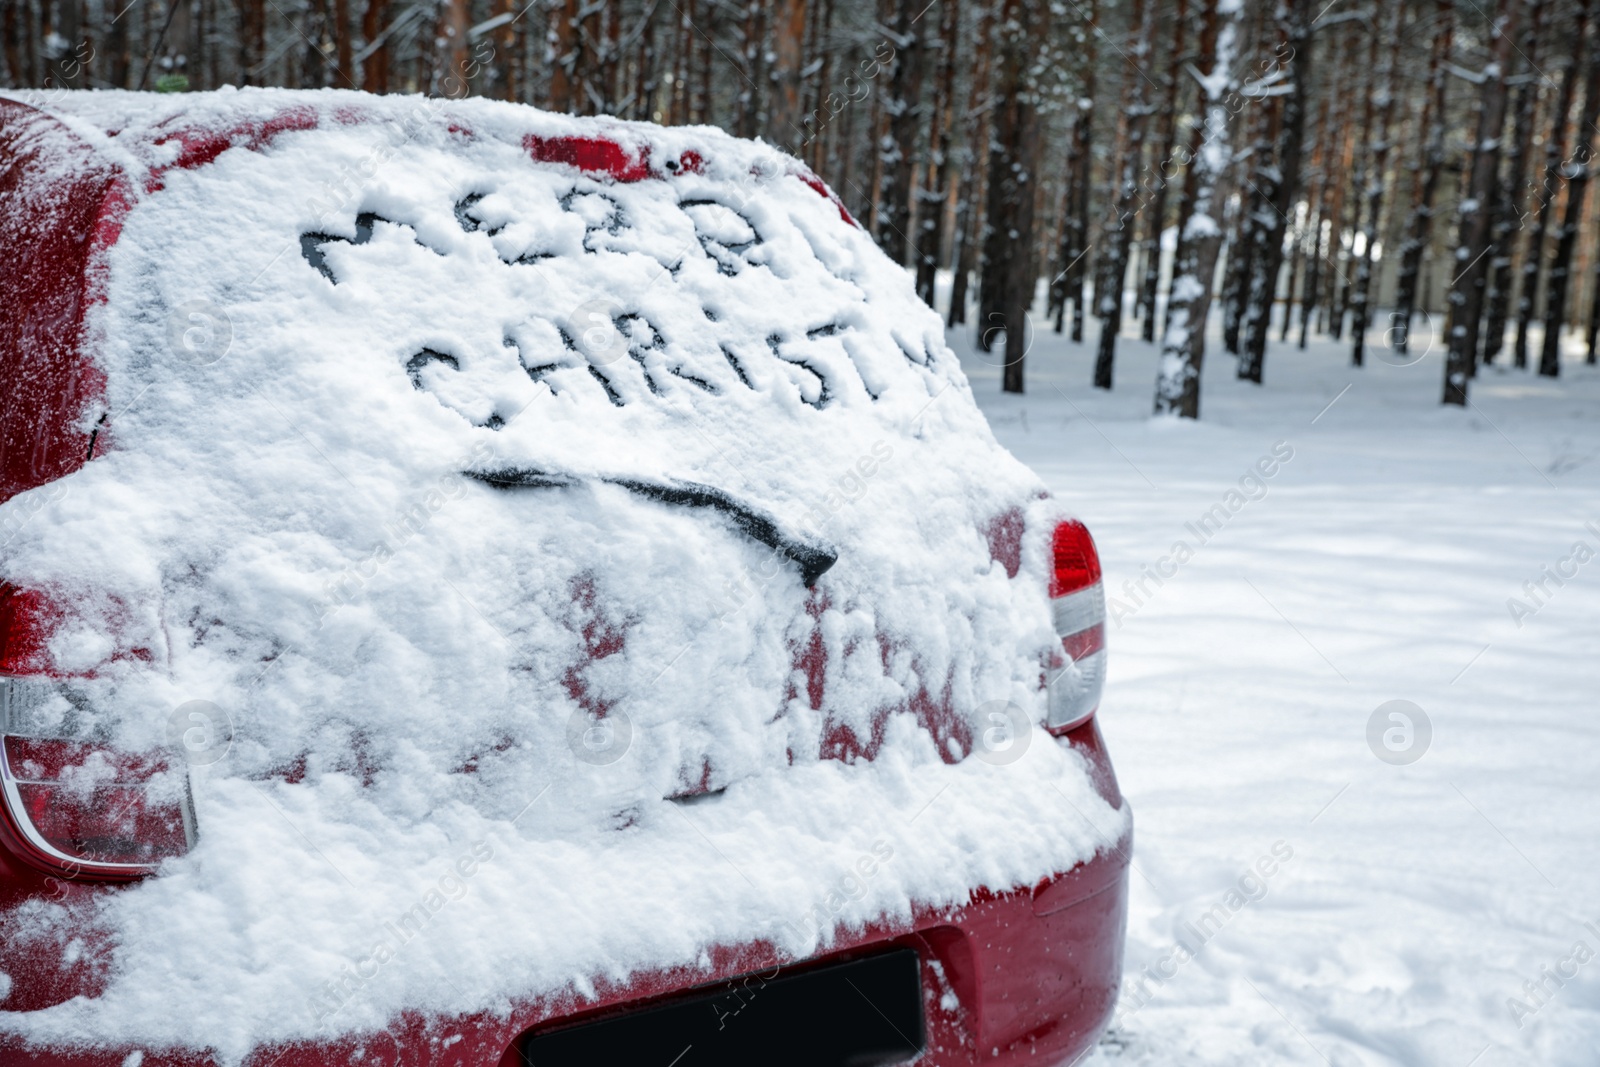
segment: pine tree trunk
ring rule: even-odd
[[[368,92],[382,93],[388,90],[388,48],[387,41],[375,44],[386,30],[387,0],[366,0],[362,15],[362,28],[363,46],[366,56],[361,62],[361,89]],[[248,12],[252,4],[250,0],[242,6],[242,12]]]
[[[1301,348],[1305,347],[1309,307],[1315,302],[1315,288],[1319,278],[1316,259],[1320,249],[1321,212],[1326,202],[1333,133],[1333,103],[1340,95],[1339,83],[1344,72],[1336,49],[1330,47],[1330,71],[1319,95],[1316,118],[1312,126],[1314,150],[1307,176],[1306,223],[1304,229],[1297,229],[1291,243],[1290,268],[1280,342],[1288,343],[1293,325],[1292,311],[1298,279],[1300,287],[1299,300],[1301,310]]]
[[[332,11],[332,31],[335,47],[335,56],[336,68],[334,72],[333,83],[340,88],[356,88],[350,20],[349,0],[333,0]]]
[[[1087,25],[1082,55],[1082,87],[1072,125],[1070,186],[1072,198],[1063,232],[1064,284],[1065,298],[1073,302],[1071,341],[1082,343],[1090,279],[1089,216],[1092,199],[1093,159],[1093,121],[1097,101],[1098,0],[1088,0],[1084,13]]]
[[[187,67],[188,59],[191,52],[191,5],[185,0],[168,0],[168,22],[163,39],[162,57],[159,62],[160,74],[156,85],[160,85],[160,79],[172,78],[170,84],[180,87],[187,87],[189,74]],[[297,80],[292,74],[285,80],[292,84]]]
[[[30,2],[20,5],[22,13],[18,43],[20,58],[19,69],[23,71],[22,84],[36,84],[39,76],[37,67],[38,53],[37,45],[41,36],[33,16],[33,6]],[[13,5],[8,4],[3,6],[7,13],[16,9]],[[145,18],[149,19],[149,9],[145,8]],[[144,69],[148,74],[149,66],[148,61]],[[169,14],[173,9],[169,6]]]
[[[1312,219],[1310,245],[1307,251],[1308,259],[1301,297],[1300,329],[1297,347],[1302,350],[1307,349],[1311,321],[1319,300],[1321,277],[1321,269],[1324,253],[1322,234],[1323,219],[1320,210]]]
[[[1444,166],[1447,89],[1449,74],[1444,65],[1451,52],[1455,16],[1454,7],[1448,0],[1436,0],[1437,29],[1430,53],[1428,91],[1419,125],[1421,156],[1414,165],[1412,207],[1400,253],[1395,306],[1391,316],[1390,336],[1392,348],[1400,354],[1408,351],[1410,323],[1415,311],[1418,277],[1423,255],[1429,242],[1434,216],[1434,204],[1440,176]]]
[[[1301,318],[1298,348],[1307,349],[1312,320],[1322,305],[1323,283],[1326,266],[1333,244],[1322,236],[1325,223],[1333,239],[1337,240],[1337,227],[1333,207],[1336,191],[1343,188],[1348,95],[1344,88],[1352,72],[1356,50],[1349,33],[1336,35],[1332,46],[1331,77],[1325,88],[1325,112],[1318,137],[1319,146],[1318,189],[1312,205],[1313,215],[1305,280],[1301,297]]]
[[[1340,146],[1340,160],[1338,174],[1332,193],[1332,200],[1328,214],[1329,233],[1323,265],[1329,276],[1321,291],[1320,318],[1320,332],[1337,341],[1342,335],[1342,309],[1338,305],[1339,285],[1334,283],[1343,276],[1344,236],[1347,229],[1347,183],[1342,177],[1349,173],[1350,138],[1346,130]]]
[[[9,86],[18,87],[29,84],[30,80],[26,66],[23,45],[24,36],[18,15],[18,4],[7,3],[0,6],[0,51],[5,59]],[[116,82],[119,87],[126,83]]]
[[[1355,237],[1362,225],[1365,156],[1360,147],[1369,142],[1372,111],[1370,94],[1362,94],[1364,103],[1363,118],[1350,132],[1344,147],[1345,165],[1340,174],[1354,176],[1354,181],[1339,180],[1337,200],[1340,209],[1334,219],[1336,235],[1331,247],[1331,262],[1338,284],[1329,286],[1327,312],[1329,321],[1328,336],[1335,341],[1342,340],[1351,293]],[[1375,68],[1379,51],[1378,33],[1368,33],[1368,53],[1352,84],[1359,85]],[[1351,52],[1353,58],[1358,55],[1357,47],[1353,42]]]
[[[821,175],[826,171],[827,147],[830,131],[826,127],[829,97],[833,83],[834,50],[830,41],[835,0],[823,0],[811,6],[809,45],[805,55],[818,57],[816,62],[808,64],[805,69],[812,71],[805,89],[805,101],[801,123],[806,132],[805,150],[801,157],[815,173]]]
[[[1600,332],[1600,256],[1596,256],[1591,292],[1590,315],[1586,330],[1586,351],[1585,362],[1589,365],[1597,364],[1597,332]]]
[[[1147,342],[1155,341],[1155,307],[1159,286],[1162,232],[1165,225],[1168,190],[1176,170],[1174,155],[1176,142],[1179,95],[1180,62],[1183,56],[1188,17],[1187,0],[1176,0],[1171,44],[1164,83],[1164,99],[1158,113],[1160,118],[1155,147],[1155,165],[1152,169],[1153,196],[1147,213],[1143,279],[1138,304],[1143,317],[1142,339]]]
[[[1314,12],[1311,0],[1288,0],[1282,19],[1282,32],[1290,50],[1291,92],[1284,98],[1278,138],[1274,151],[1275,168],[1263,186],[1263,198],[1272,208],[1257,230],[1257,246],[1254,250],[1244,329],[1244,346],[1238,366],[1238,378],[1259,384],[1262,380],[1265,352],[1277,284],[1283,258],[1284,230],[1299,190],[1304,137],[1311,81]]]
[[[741,75],[734,101],[733,131],[738,137],[753,137],[756,130],[758,103],[759,54],[763,43],[760,34],[760,0],[743,0],[744,19],[739,23],[740,46],[738,52]]]
[[[960,10],[960,0],[943,0],[940,14],[939,55],[929,134],[930,157],[925,172],[925,181],[918,191],[917,292],[930,307],[935,306],[936,275],[943,243],[946,214],[946,192],[954,176],[951,138]]]
[[[1529,18],[1520,47],[1524,67],[1513,113],[1512,150],[1499,188],[1491,238],[1492,250],[1488,271],[1489,282],[1488,309],[1482,342],[1481,364],[1492,364],[1503,346],[1513,279],[1514,232],[1522,216],[1528,158],[1531,151],[1535,109],[1538,86],[1538,62],[1546,4],[1543,0],[1527,0]]]
[[[1052,266],[1053,274],[1047,289],[1047,317],[1053,322],[1053,331],[1059,334],[1063,331],[1065,308],[1068,301],[1066,279],[1071,261],[1068,257],[1075,193],[1072,182],[1073,162],[1069,156],[1064,175],[1060,211],[1061,222],[1058,235],[1056,256]],[[1067,139],[1070,146],[1073,130],[1070,126]]]
[[[767,139],[796,155],[800,154],[806,135],[801,123],[801,75],[805,60],[801,50],[804,43],[807,8],[806,0],[777,0],[772,79],[773,89],[771,96]]]
[[[1585,73],[1585,96],[1572,155],[1562,169],[1567,179],[1566,202],[1562,225],[1557,234],[1557,247],[1549,272],[1544,336],[1538,373],[1543,376],[1557,377],[1560,371],[1559,344],[1566,313],[1567,294],[1572,258],[1577,243],[1590,167],[1593,161],[1594,122],[1600,117],[1600,44],[1597,40],[1590,7],[1590,22]]]
[[[61,40],[50,60],[47,85],[52,88],[76,89],[84,87],[83,61],[87,53],[83,46],[84,42],[80,18],[79,0],[56,0],[57,15],[52,30]]]
[[[579,10],[579,0],[562,0],[561,6],[553,8],[551,13],[552,31],[552,51],[548,101],[549,110],[559,112],[572,112],[574,105],[574,88],[579,45],[577,38]],[[679,87],[675,84],[675,92]]]
[[[1225,350],[1234,355],[1239,354],[1246,293],[1252,266],[1254,243],[1249,237],[1250,220],[1264,208],[1258,189],[1242,190],[1237,216],[1227,243],[1227,256],[1222,295],[1223,305],[1223,341]],[[1270,107],[1262,107],[1257,117],[1258,123],[1263,122]],[[1255,149],[1265,150],[1265,143],[1258,137],[1252,148],[1252,156]]]
[[[989,109],[985,106],[989,91],[993,30],[993,7],[987,4],[981,7],[975,44],[974,73],[970,83],[966,113],[965,143],[962,152],[962,171],[957,196],[956,226],[952,252],[952,288],[947,320],[949,327],[965,323],[969,283],[977,264],[977,252],[984,195],[981,164],[985,157],[988,135]],[[980,329],[978,342],[985,343]]]
[[[884,81],[883,105],[887,118],[886,135],[880,147],[882,165],[876,242],[897,264],[906,264],[911,250],[911,202],[921,116],[920,102],[923,77],[923,47],[917,17],[926,7],[925,0],[895,0],[891,40],[895,52]]]
[[[1288,342],[1291,331],[1293,315],[1292,310],[1303,252],[1304,235],[1296,231],[1290,238],[1290,252],[1283,313],[1279,340],[1284,343]]]
[[[1108,256],[1101,276],[1105,284],[1104,291],[1096,294],[1101,330],[1093,378],[1095,388],[1112,389],[1115,348],[1122,321],[1123,293],[1127,272],[1129,253],[1138,208],[1139,176],[1143,152],[1145,124],[1151,110],[1146,97],[1145,88],[1148,78],[1143,69],[1148,61],[1154,26],[1154,0],[1133,0],[1133,18],[1138,27],[1137,36],[1130,50],[1123,111],[1127,124],[1116,203],[1116,228],[1109,236]]]
[[[130,53],[128,32],[131,19],[126,11],[122,17],[115,17],[106,31],[105,58],[108,64],[108,79],[112,88],[127,88],[130,69]],[[13,5],[8,5],[4,18],[7,28],[5,32],[8,61],[11,52],[10,39],[10,29],[14,24]],[[245,80],[244,63],[237,63],[236,84],[249,84]],[[236,39],[242,47],[245,34],[241,32]],[[16,79],[13,65],[13,84],[21,84]]]
[[[1211,301],[1212,283],[1222,238],[1219,214],[1227,193],[1221,186],[1231,164],[1230,127],[1232,116],[1228,103],[1236,88],[1233,70],[1236,53],[1237,5],[1230,4],[1219,28],[1218,0],[1203,0],[1197,66],[1208,71],[1203,87],[1204,125],[1185,180],[1184,212],[1180,222],[1154,399],[1154,413],[1198,419],[1200,381],[1205,349],[1205,327]]]
[[[1381,93],[1381,100],[1373,101],[1377,112],[1374,141],[1369,142],[1367,150],[1370,162],[1367,178],[1366,228],[1363,233],[1364,247],[1357,267],[1352,289],[1352,366],[1363,366],[1366,335],[1370,322],[1369,303],[1375,250],[1378,240],[1395,106],[1398,93],[1398,55],[1404,23],[1405,6],[1397,4],[1392,7],[1387,35],[1391,43],[1374,89],[1375,96]]]
[[[1028,79],[1033,50],[1040,38],[1043,6],[1034,0],[1005,0],[999,24],[1000,61],[997,68],[995,121],[988,157],[989,190],[984,237],[979,332],[992,338],[1002,333],[1006,340],[1006,359],[1001,380],[1004,392],[1023,393],[1028,309],[1032,301],[1035,183],[1038,168],[1040,123]]]
[[[1516,33],[1517,5],[1512,4],[1495,24],[1491,61],[1485,69],[1478,96],[1476,133],[1468,170],[1469,180],[1458,210],[1458,237],[1455,259],[1458,272],[1451,285],[1443,404],[1466,405],[1469,380],[1473,371],[1483,290],[1479,284],[1485,269],[1483,261],[1488,242],[1488,207],[1494,194],[1500,138],[1506,111],[1505,73],[1511,57],[1511,45]]]
[[[884,165],[884,157],[881,147],[887,134],[888,118],[883,109],[883,93],[874,91],[868,126],[870,139],[868,151],[873,165],[867,190],[868,204],[866,214],[868,232],[876,233],[879,225],[878,221],[882,200]]]
[[[466,97],[470,91],[470,82],[468,74],[468,45],[467,34],[470,24],[469,0],[446,0],[441,12],[440,33],[447,51],[447,66],[440,81],[438,92],[453,97]]]
[[[1547,247],[1548,226],[1558,187],[1565,150],[1566,132],[1588,30],[1589,3],[1585,3],[1579,10],[1570,31],[1572,50],[1562,74],[1553,108],[1549,131],[1544,142],[1546,159],[1542,182],[1537,192],[1533,226],[1529,229],[1524,254],[1521,289],[1518,300],[1517,327],[1513,351],[1515,367],[1526,368],[1528,361],[1528,335],[1537,302],[1539,282]]]

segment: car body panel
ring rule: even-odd
[[[1120,971],[1131,829],[1094,720],[1057,742],[1083,763],[1096,795],[1123,820],[1109,832],[1092,826],[1096,854],[1069,870],[1053,872],[1035,885],[1000,889],[971,884],[965,901],[917,907],[908,918],[842,926],[802,958],[760,939],[712,948],[698,966],[635,970],[623,981],[596,976],[589,989],[481,1015],[402,1014],[384,1035],[260,1046],[246,1058],[253,1067],[344,1064],[359,1049],[397,1067],[513,1067],[518,1037],[532,1029],[634,1008],[774,967],[805,966],[889,945],[915,946],[923,959],[930,1045],[924,1064],[1037,1062],[1042,1055],[1070,1058],[1088,1047],[1109,1015]],[[16,100],[0,100],[0,130],[29,132],[53,125],[51,144],[69,143],[76,158],[42,160],[56,195],[25,279],[13,265],[0,283],[26,295],[19,309],[33,319],[0,318],[4,368],[38,383],[40,414],[25,437],[5,437],[3,496],[49,487],[109,449],[117,413],[109,410],[103,373],[84,354],[87,315],[104,293],[103,261],[140,199],[156,196],[183,171],[202,171],[234,148],[260,153],[303,132],[365,121],[360,109],[268,108],[231,123],[168,121],[138,145],[107,131],[93,147],[61,133],[62,119]],[[0,1006],[24,1012],[101,993],[115,949],[96,929],[69,926],[30,942],[0,939],[0,972],[29,980]],[[692,149],[663,152],[593,134],[527,134],[522,147],[536,164],[569,167],[597,181],[624,183],[699,177],[709,156]],[[822,715],[837,675],[822,639],[827,593],[786,593],[810,620],[810,631],[790,643],[790,701]],[[104,889],[37,870],[0,850],[0,909],[24,899],[76,905]],[[927,686],[906,702],[949,763],[974,747],[973,731],[951,711],[949,693]],[[1009,505],[989,528],[972,531],[1009,582],[1029,580],[1023,557],[1024,505]],[[884,740],[881,720],[831,721],[821,732],[820,758],[850,765],[873,760]],[[0,1037],[5,1062],[53,1067],[123,1063],[133,1047],[31,1049],[18,1038]],[[586,609],[583,644],[591,664],[607,657],[621,623]],[[678,780],[676,797],[714,794],[729,784],[711,763],[694,760]],[[210,1064],[211,1053],[146,1049],[143,1067]],[[842,224],[856,225],[836,196],[795,163],[787,175],[832,203]],[[160,663],[163,651],[142,637],[119,641],[119,658]],[[339,270],[360,243],[358,219],[354,237],[323,235]],[[26,184],[29,155],[0,136],[0,148],[23,162],[6,173]],[[305,772],[304,763],[272,771],[277,785],[293,786]],[[581,670],[567,690],[581,704],[588,698]],[[1052,815],[1070,823],[1084,816],[1055,808]],[[0,229],[7,243],[22,243],[22,235]],[[74,243],[63,236],[86,231],[91,239]],[[883,657],[899,654],[885,642]]]

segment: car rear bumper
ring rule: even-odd
[[[724,953],[718,982],[695,981],[686,991],[680,975],[657,975],[631,984],[630,992],[578,1014],[563,1013],[556,1005],[533,1005],[507,1019],[484,1017],[449,1020],[404,1019],[383,1033],[363,1040],[259,1049],[247,1062],[248,1067],[342,1067],[353,1062],[378,1067],[523,1067],[519,1052],[529,1034],[604,1019],[692,997],[715,997],[719,1021],[732,1031],[744,1006],[757,1007],[762,985],[785,974],[876,955],[893,948],[913,948],[920,964],[926,1051],[916,1062],[924,1067],[1058,1063],[1075,1058],[1095,1040],[1111,1014],[1120,977],[1126,908],[1128,837],[1092,860],[1031,890],[983,894],[965,907],[922,915],[909,931],[868,930],[846,947],[794,966],[760,960],[761,951]],[[12,1067],[124,1067],[133,1049],[30,1049],[0,1038],[0,1061]],[[146,1050],[139,1067],[211,1067],[210,1055]],[[701,1049],[705,1065],[714,1063],[716,1028]],[[692,1048],[676,1067],[697,1067]],[[678,1052],[673,1050],[658,1060],[664,1067]],[[650,992],[675,987],[681,992]]]
[[[247,1067],[524,1067],[522,1049],[531,1038],[694,1001],[708,1002],[723,1025],[709,1031],[700,1051],[676,1049],[648,1062],[679,1067],[715,1067],[717,1033],[737,1026],[745,1006],[755,1006],[769,983],[903,950],[914,950],[921,991],[924,1053],[914,1061],[921,1067],[1068,1063],[1092,1044],[1112,1014],[1121,974],[1132,822],[1127,829],[1088,861],[1031,887],[998,893],[980,889],[961,907],[919,910],[910,924],[879,925],[840,934],[830,952],[812,959],[786,962],[766,943],[713,950],[710,968],[638,974],[624,986],[602,986],[595,997],[579,1004],[569,997],[521,1004],[507,1016],[401,1017],[382,1033],[354,1039],[260,1047],[244,1062]],[[20,1067],[212,1067],[217,1061],[207,1052],[143,1050],[142,1058],[129,1060],[134,1048],[34,1049],[0,1036],[0,1063]],[[1085,754],[1101,792],[1120,808],[1122,801],[1093,720],[1064,739]],[[763,1035],[777,1045],[785,1041],[785,1033]],[[745,1020],[760,1025],[761,1012],[751,1011]],[[781,1065],[781,1058],[763,1057],[762,1062]]]

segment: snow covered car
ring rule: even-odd
[[[247,90],[171,97],[111,92],[0,95],[0,731],[0,1060],[9,1065],[385,1065],[1046,1063],[1077,1057],[1106,1025],[1119,984],[1131,825],[1095,721],[1105,666],[1101,570],[1088,530],[992,437],[934,315],[821,181],[787,155],[710,130],[571,118],[495,102]]]

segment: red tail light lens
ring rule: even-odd
[[[47,735],[74,730],[73,713],[59,714],[63,700],[59,684],[47,678],[0,678],[0,834],[12,851],[36,866],[69,877],[113,879],[141,876],[163,859],[184,854],[194,842],[195,825],[186,769],[162,756],[132,756],[95,741]]]
[[[1087,721],[1098,708],[1104,684],[1106,661],[1105,636],[1106,611],[1100,562],[1091,534],[1081,522],[1070,520],[1057,524],[1052,536],[1053,567],[1050,591],[1056,633],[1061,637],[1062,652],[1049,663],[1047,727],[1054,733],[1063,733]]]
[[[1086,527],[1076,519],[1057,524],[1052,539],[1053,570],[1050,597],[1059,598],[1086,588],[1101,581],[1102,575],[1096,547]]]

